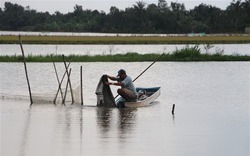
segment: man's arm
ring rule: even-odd
[[[104,83],[107,85],[112,85],[121,86],[125,85],[121,82],[115,82],[117,83],[109,82]]]
[[[119,86],[123,86],[125,85],[121,82],[114,82],[116,83],[112,82],[107,82],[104,84],[109,85],[114,85]],[[107,76],[110,80],[117,81],[117,77],[113,77],[108,75]]]
[[[107,77],[111,80],[116,81],[117,79],[118,78],[114,77],[107,75]]]

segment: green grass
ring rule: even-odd
[[[223,51],[215,53],[216,54],[201,54],[200,50],[197,46],[191,47],[187,47],[180,50],[177,50],[170,54],[169,53],[165,53],[161,59],[160,61],[215,61],[250,61],[250,56],[232,55],[223,55]],[[79,62],[136,62],[149,61],[151,62],[159,58],[161,54],[146,54],[130,53],[125,53],[127,54],[104,55],[97,55],[93,56],[85,55],[73,55],[65,56],[66,61]],[[25,58],[26,62],[52,62],[51,56],[49,55],[44,56],[40,55],[36,56],[30,55]],[[0,56],[0,62],[22,62],[23,60],[22,56],[16,55],[12,55],[14,56]],[[54,55],[53,58],[55,62],[62,62],[62,56],[60,55]]]
[[[157,36],[123,36],[125,37],[119,36],[22,36],[22,40],[23,44],[219,44],[246,43],[250,43],[250,36],[242,36],[238,35],[240,36],[197,36],[193,37],[183,36],[171,36],[167,37]],[[3,34],[0,38],[0,44],[18,44],[19,42],[18,36],[4,35]]]

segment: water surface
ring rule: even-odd
[[[23,47],[26,55],[52,55],[50,54],[59,55],[63,54],[66,55],[91,55],[124,54],[130,52],[136,52],[140,54],[157,53],[161,54],[162,53],[171,53],[179,49],[179,50],[185,48],[186,46],[193,47],[196,45],[167,44],[159,44],[155,45],[150,44],[144,45],[56,45],[28,44],[24,44]],[[235,54],[244,55],[250,55],[250,44],[218,44],[210,45],[210,49],[207,44],[203,45],[202,44],[198,46],[200,47],[201,53],[207,53],[212,54],[219,53],[227,55],[237,55]],[[20,45],[16,44],[0,44],[0,55],[21,55]]]
[[[40,156],[49,155],[53,156],[70,155],[91,155],[95,156],[106,155],[122,155],[126,156],[135,155],[176,155],[187,156],[200,155],[204,156],[219,155],[233,156],[237,155],[248,156],[249,152],[250,96],[250,62],[191,62],[187,63],[177,62],[159,62],[154,65],[135,82],[135,86],[162,86],[161,94],[154,106],[134,109],[107,109],[95,107],[96,103],[95,88],[102,74],[116,75],[119,68],[125,68],[130,76],[134,78],[151,63],[147,62],[135,63],[72,63],[72,80],[76,85],[79,81],[79,66],[83,66],[84,72],[84,107],[77,104],[72,105],[68,102],[66,106],[58,104],[34,104],[30,107],[28,100],[21,99],[15,100],[16,95],[28,96],[28,92],[22,63],[0,63],[0,90],[1,96],[0,100],[1,112],[1,155],[15,156],[20,155],[31,156],[35,155]],[[53,93],[57,87],[52,63],[27,63],[33,93]],[[175,116],[171,115],[172,104],[176,104]],[[57,64],[59,73],[63,72],[63,65]],[[114,95],[117,87],[112,86]]]

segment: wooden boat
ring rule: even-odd
[[[153,104],[154,104],[155,99],[157,99],[160,94],[160,87],[153,87],[151,88],[136,88],[137,91],[139,95],[137,100],[129,102],[126,101],[121,97],[116,100],[116,103],[117,107],[133,107],[131,108],[142,107],[149,106]],[[140,94],[143,93],[145,94]]]

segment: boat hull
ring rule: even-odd
[[[138,100],[134,102],[124,102],[124,99],[120,98],[117,101],[117,105],[123,101],[125,107],[133,108],[142,107],[149,106],[155,103],[154,101],[159,97],[160,93],[160,87],[155,87],[151,88],[136,88],[137,91],[142,90],[146,91],[147,96],[148,97],[142,100]]]

